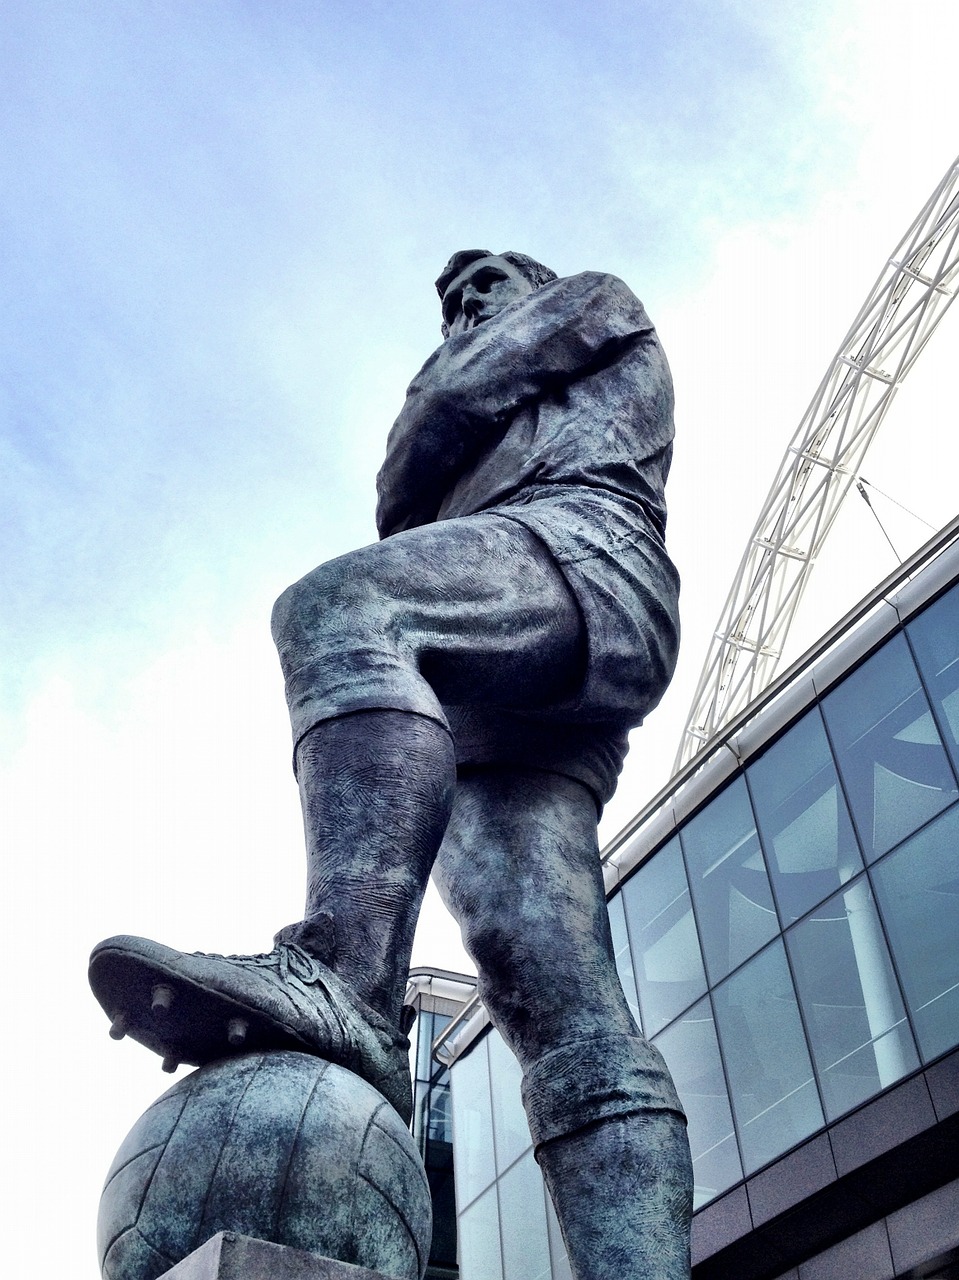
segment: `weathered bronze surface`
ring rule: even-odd
[[[410,1111],[402,1032],[402,1003],[416,918],[431,870],[461,927],[491,1016],[524,1069],[524,1105],[578,1280],[687,1276],[691,1180],[682,1109],[662,1059],[635,1027],[616,975],[598,860],[596,817],[616,786],[628,734],[659,701],[673,672],[678,644],[678,578],[666,552],[664,488],[672,454],[673,398],[668,366],[646,310],[622,280],[592,271],[563,279],[522,254],[456,253],[440,277],[444,342],[417,373],[392,432],[378,482],[378,542],[319,567],[283,593],[273,612],[273,632],[286,682],[307,844],[308,889],[304,920],[277,935],[274,950],[260,957],[185,956],[141,939],[112,939],[95,950],[90,977],[117,1035],[129,1034],[174,1063],[258,1048],[297,1048],[345,1065],[376,1085],[406,1118]]]
[[[102,1270],[107,1280],[142,1280],[163,1274],[221,1231],[231,1232],[321,1256],[331,1257],[403,1280],[419,1280],[428,1259],[431,1225],[429,1190],[415,1142],[395,1112],[376,1091],[352,1073],[310,1054],[271,1051],[236,1056],[207,1065],[176,1083],[135,1123],[116,1156],[101,1197],[97,1237]],[[258,1274],[285,1274],[279,1267]]]

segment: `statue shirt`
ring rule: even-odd
[[[391,432],[378,482],[377,524],[382,538],[427,523],[490,512],[521,522],[543,542],[571,585],[585,620],[590,658],[584,688],[567,710],[570,720],[637,724],[662,695],[674,667],[678,645],[678,577],[662,543],[666,519],[664,489],[672,454],[674,394],[666,358],[643,306],[623,282],[614,276],[590,272],[549,282],[470,331],[452,336],[430,357],[409,388],[406,403]]]

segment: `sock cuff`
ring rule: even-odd
[[[685,1120],[685,1114],[667,1067],[659,1051],[641,1036],[630,1037],[616,1036],[593,1038],[571,1042],[548,1052],[528,1069],[522,1084],[522,1096],[534,1143],[538,1145],[605,1119],[642,1112],[672,1112]]]

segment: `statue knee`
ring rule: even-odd
[[[544,995],[535,963],[529,963],[521,928],[513,921],[487,919],[482,925],[463,929],[464,943],[476,963],[478,974],[478,991],[495,1025],[514,1054],[523,1066],[544,1051],[544,1041],[551,1045],[553,1036],[549,1028],[552,1018],[543,1019],[541,1006]]]

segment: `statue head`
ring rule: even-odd
[[[507,305],[557,277],[555,272],[528,256],[510,251],[497,255],[485,250],[463,250],[454,254],[436,281],[436,287],[441,299],[443,312],[442,330],[444,339],[457,332],[461,332],[494,316]]]

